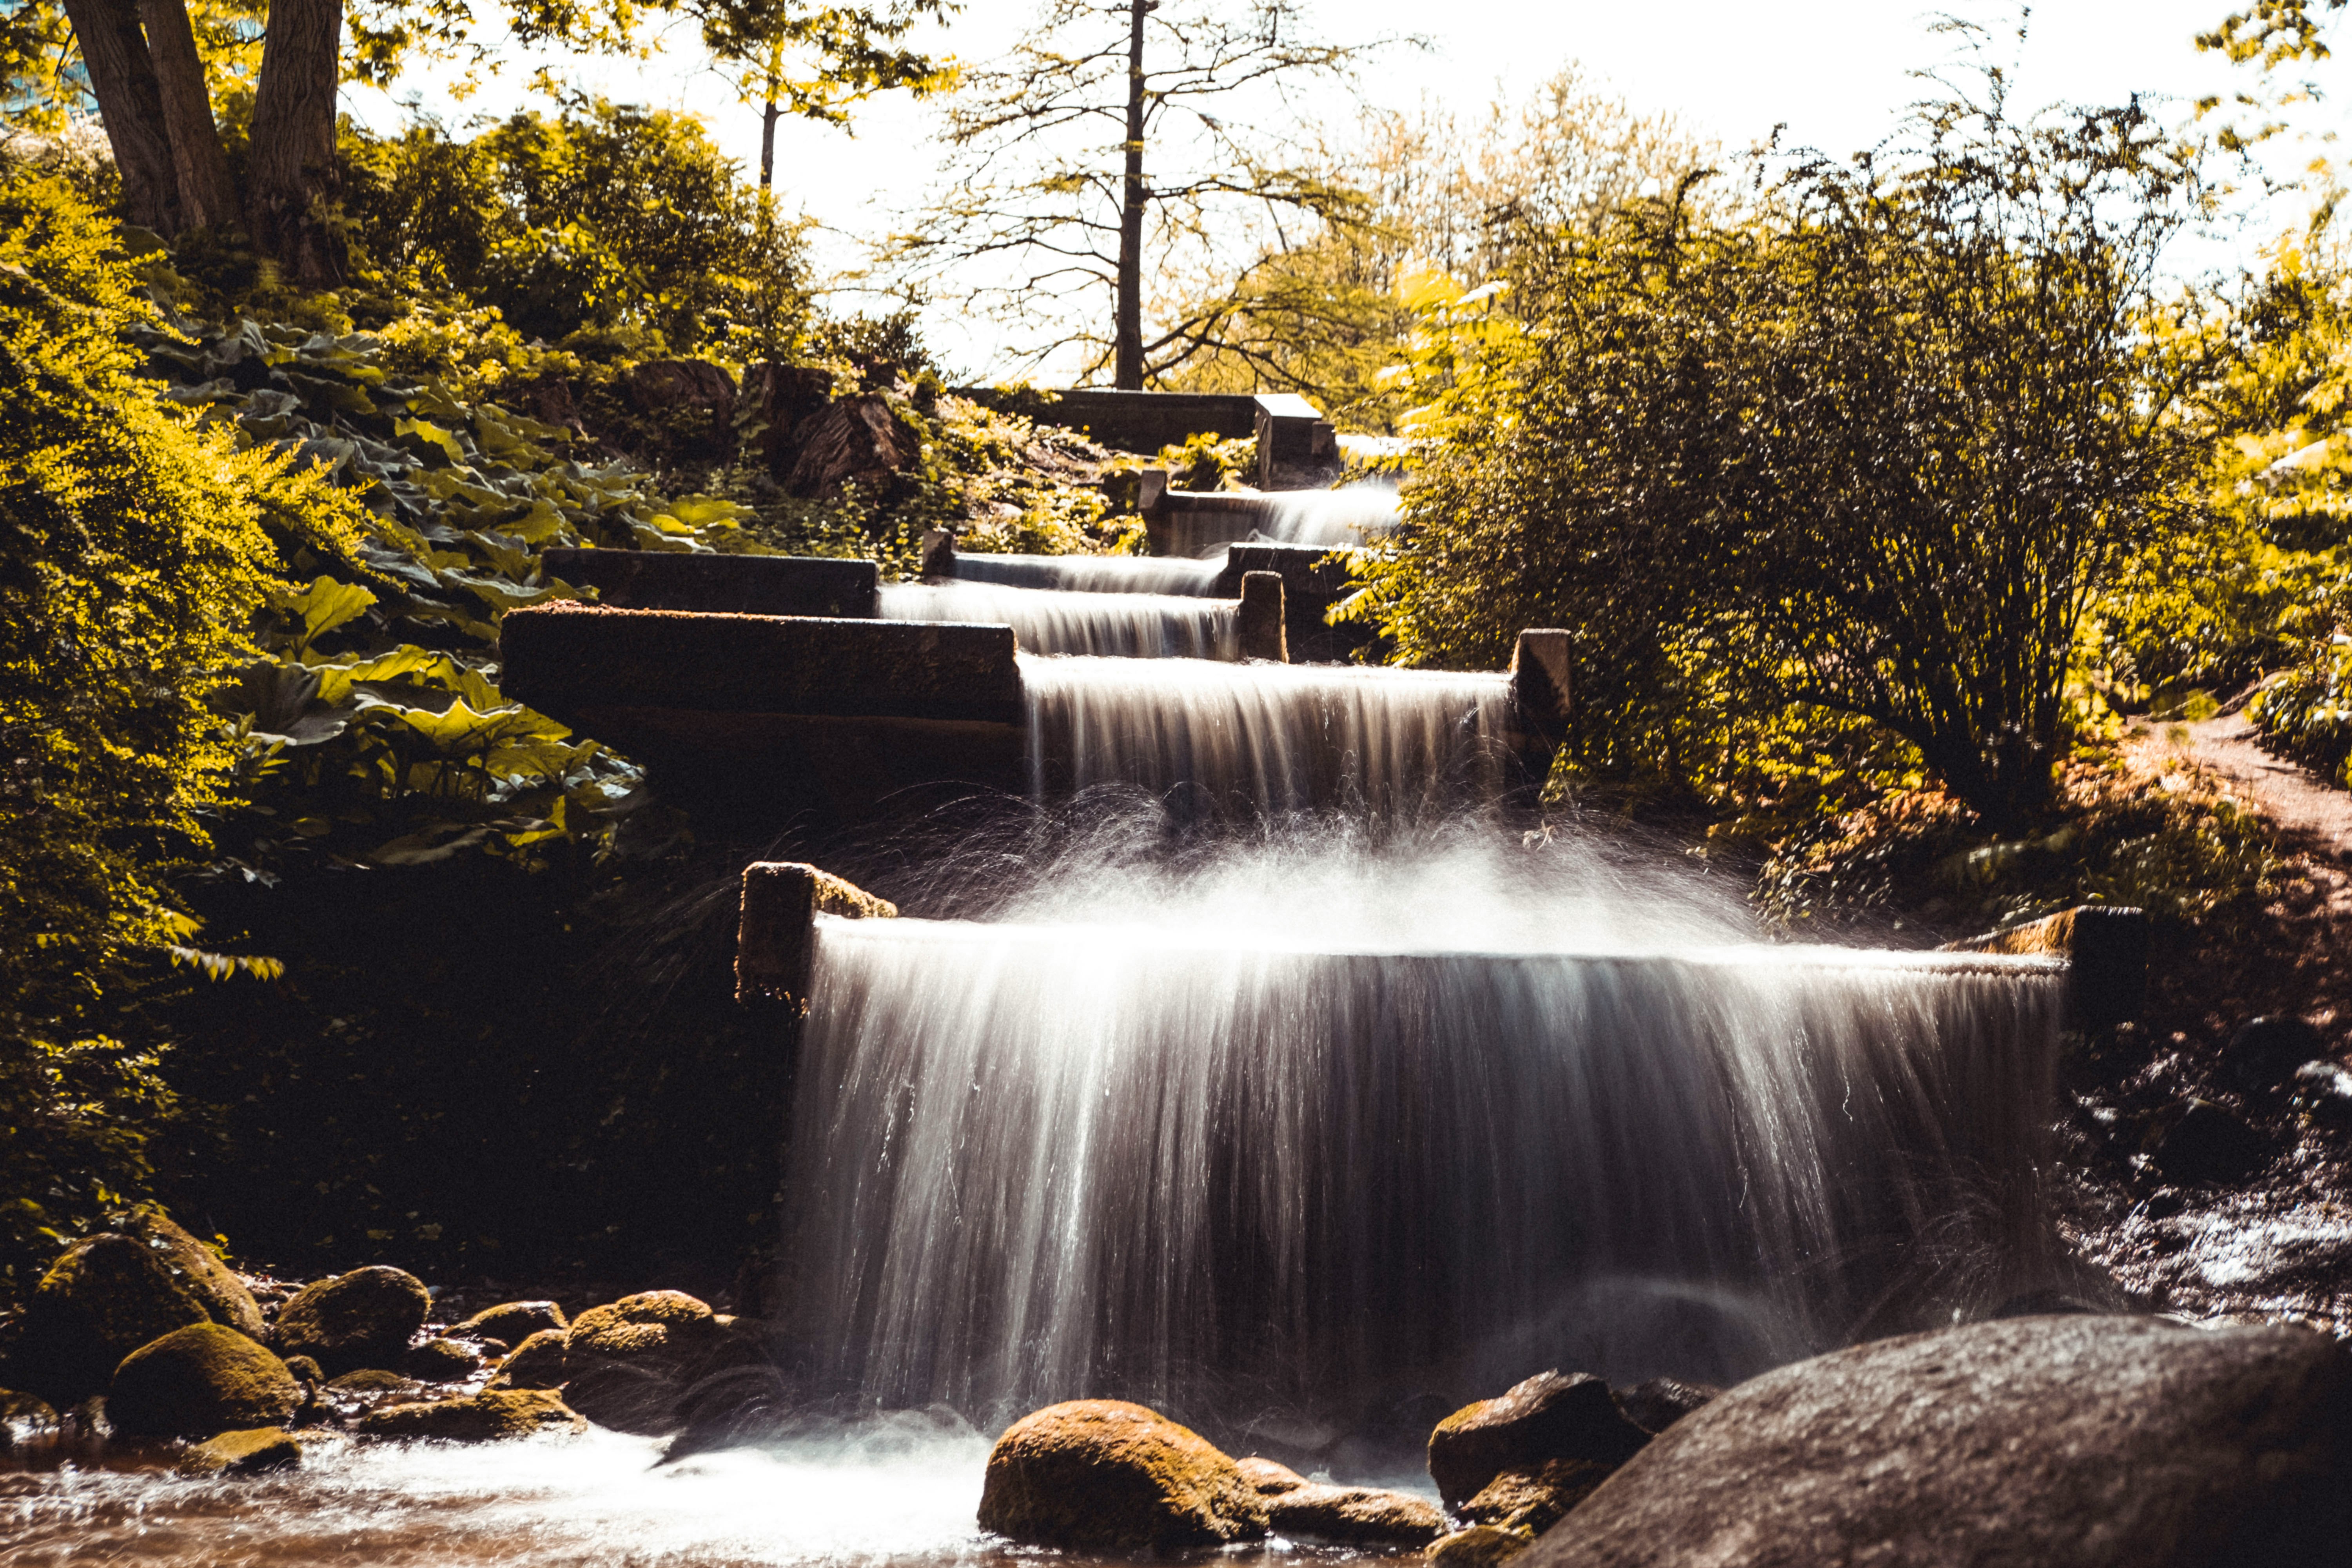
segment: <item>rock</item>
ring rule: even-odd
[[[551,1431],[584,1432],[588,1423],[566,1405],[562,1396],[551,1390],[487,1390],[460,1399],[391,1405],[367,1415],[356,1426],[362,1435],[380,1438],[432,1440],[473,1443],[527,1436]]]
[[[0,1389],[0,1456],[47,1445],[58,1436],[60,1424],[56,1411],[47,1401],[29,1394]]]
[[[661,1463],[667,1464],[695,1454],[761,1443],[781,1436],[798,1402],[782,1372],[770,1364],[729,1367],[698,1381],[676,1400],[673,1414],[679,1428],[666,1449]]]
[[[987,1463],[979,1521],[982,1527],[1017,1542],[1055,1547],[1131,1550],[1218,1544],[1266,1533],[1265,1505],[1232,1459],[1192,1432],[1139,1405],[1089,1399],[1049,1406],[1018,1421],[999,1438]]]
[[[566,1380],[566,1334],[562,1330],[541,1330],[529,1335],[500,1363],[492,1382],[494,1386],[501,1385],[520,1389],[545,1389],[561,1387]]]
[[[174,1223],[161,1207],[144,1205],[123,1216],[121,1231],[144,1244],[204,1307],[211,1320],[262,1341],[268,1330],[259,1306],[243,1280],[209,1247]]]
[[[109,1232],[76,1243],[56,1260],[38,1281],[26,1306],[24,1336],[12,1360],[19,1377],[53,1405],[69,1405],[105,1388],[123,1357],[175,1330],[212,1320],[202,1301],[148,1246],[128,1236]]]
[[[240,1476],[299,1467],[303,1452],[299,1442],[282,1427],[270,1426],[223,1433],[186,1451],[177,1466],[183,1474],[200,1477]]]
[[[570,1323],[558,1303],[549,1300],[503,1302],[473,1315],[448,1331],[451,1338],[480,1342],[496,1339],[510,1346],[520,1345],[533,1334],[544,1331],[565,1331]]]
[[[639,1436],[666,1436],[678,1431],[682,1424],[677,1406],[687,1385],[647,1367],[609,1363],[572,1368],[563,1385],[564,1398],[574,1409],[602,1427]]]
[[[482,1359],[473,1348],[448,1338],[434,1338],[424,1342],[404,1352],[397,1369],[404,1374],[425,1382],[459,1382],[471,1375],[480,1367]]]
[[[2296,1068],[2292,1080],[2294,1108],[2323,1121],[2339,1124],[2352,1121],[2352,1073],[2332,1060],[2314,1059]]]
[[[1723,1391],[1717,1386],[1660,1377],[1649,1379],[1613,1393],[1622,1413],[1640,1429],[1654,1436],[1717,1396]]]
[[[732,375],[717,363],[699,361],[654,361],[629,366],[618,378],[620,390],[632,411],[664,432],[666,451],[653,455],[721,459],[731,455],[737,390]]]
[[[760,455],[772,476],[780,480],[786,478],[798,447],[793,434],[804,420],[824,409],[834,393],[834,373],[823,367],[760,362],[747,367],[742,395],[756,406],[763,428],[757,438]]]
[[[1293,1469],[1271,1459],[1253,1456],[1235,1460],[1236,1467],[1260,1497],[1271,1497],[1310,1485],[1307,1479]]]
[[[324,1372],[314,1359],[306,1355],[295,1355],[284,1358],[286,1365],[290,1374],[306,1386],[317,1386],[326,1382]]]
[[[797,454],[784,482],[788,492],[802,499],[837,499],[851,483],[871,495],[887,487],[897,473],[914,465],[921,447],[914,431],[894,415],[882,395],[870,393],[839,399],[803,423],[796,436]]]
[[[1870,1343],[1771,1372],[1732,1389],[1659,1437],[1538,1543],[1528,1568],[1695,1568],[1703,1564],[1802,1565],[1869,1562],[1922,1568],[2003,1563],[2091,1568],[2341,1563],[2352,1512],[2352,1357],[2324,1336],[2285,1326],[2197,1331],[2147,1319],[2079,1315],[2006,1320]]]
[[[416,1380],[383,1369],[362,1369],[329,1381],[316,1389],[312,1399],[320,1416],[347,1425],[384,1405],[418,1401],[426,1394],[425,1385]]]
[[[1441,1568],[1485,1568],[1522,1552],[1534,1543],[1530,1534],[1488,1526],[1475,1526],[1445,1536],[1432,1545],[1424,1555],[1427,1562]]]
[[[283,1353],[310,1355],[331,1375],[364,1368],[389,1368],[398,1363],[430,1310],[430,1293],[415,1277],[394,1267],[373,1266],[312,1283],[297,1293],[280,1310],[276,1328],[277,1345]]]
[[[2231,1184],[2247,1178],[2269,1160],[2272,1152],[2263,1138],[2229,1109],[2210,1100],[2190,1098],[2159,1113],[2151,1122],[2143,1148],[2169,1178],[2189,1182]]]
[[[1263,1498],[1270,1529],[1286,1536],[1307,1536],[1351,1544],[1428,1544],[1447,1532],[1447,1524],[1442,1510],[1428,1500],[1400,1491],[1310,1483]]]
[[[675,1405],[686,1388],[717,1365],[741,1364],[740,1344],[705,1303],[681,1291],[639,1293],[582,1313],[568,1329],[564,1349],[567,1398],[575,1409],[602,1426],[643,1435],[658,1435],[677,1429]]]
[[[1530,1468],[1515,1468],[1501,1472],[1457,1511],[1471,1522],[1540,1535],[1607,1479],[1616,1467],[1587,1460],[1554,1459]]]
[[[207,1321],[175,1330],[131,1353],[115,1372],[107,1399],[106,1415],[118,1432],[139,1436],[206,1436],[225,1431],[282,1425],[302,1403],[302,1391],[282,1362],[268,1349],[231,1329]]]
[[[1523,1381],[1503,1394],[1465,1406],[1437,1424],[1428,1442],[1428,1468],[1448,1509],[1458,1510],[1505,1469],[1531,1469],[1552,1458],[1582,1459],[1613,1467],[1633,1457],[1648,1440],[1648,1434],[1626,1418],[1602,1382],[1584,1373],[1565,1376],[1552,1370]]]
[[[2294,1016],[2264,1016],[2252,1019],[2239,1028],[2223,1047],[2221,1057],[2221,1074],[2235,1087],[2251,1091],[2265,1090],[2284,1083],[2301,1063],[2327,1055],[2326,1038],[2308,1022]]]

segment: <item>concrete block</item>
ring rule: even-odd
[[[1282,576],[1273,572],[1250,572],[1242,576],[1237,614],[1239,648],[1243,658],[1287,663],[1285,618],[1285,585]]]
[[[1569,633],[1563,630],[1531,628],[1520,633],[1510,669],[1514,696],[1523,718],[1537,733],[1555,742],[1565,736],[1572,712],[1572,678]]]
[[[801,1016],[806,1012],[814,914],[823,912],[847,918],[896,918],[896,906],[810,864],[788,862],[754,862],[742,872],[736,969],[738,1003],[762,1002],[781,1003]]]
[[[2079,906],[2030,922],[1947,944],[1947,951],[2060,957],[2070,964],[2066,1027],[2094,1033],[2137,1017],[2145,1005],[2148,948],[2147,920],[2142,909],[2119,906]]]
[[[875,562],[851,559],[599,549],[557,548],[545,552],[544,569],[548,575],[573,584],[596,587],[604,605],[626,608],[756,615],[869,618],[877,615],[878,568]]]

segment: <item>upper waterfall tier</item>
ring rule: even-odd
[[[1019,648],[1035,654],[1232,660],[1240,657],[1235,605],[1229,601],[1161,594],[1087,592],[1007,586],[984,581],[882,586],[878,610],[884,619],[1011,625]]]
[[[1214,594],[1225,563],[1223,549],[1213,556],[1201,560],[1140,556],[956,553],[955,574],[963,580],[1013,587],[1096,593],[1118,593],[1207,596]]]

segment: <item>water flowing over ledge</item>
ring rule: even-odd
[[[1232,660],[1240,657],[1236,609],[1231,602],[1165,594],[1110,593],[1013,587],[978,582],[887,585],[879,591],[879,612],[884,619],[1011,625],[1019,648],[1034,654]]]
[[[1222,547],[1212,555],[1200,560],[1160,557],[1104,555],[1020,555],[957,552],[956,575],[967,581],[1022,588],[1095,593],[1124,593],[1206,596],[1213,593],[1226,557]]]

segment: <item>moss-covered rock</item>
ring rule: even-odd
[[[466,1398],[387,1405],[363,1417],[355,1428],[362,1435],[379,1438],[469,1442],[482,1442],[528,1436],[545,1432],[584,1432],[587,1421],[566,1406],[561,1395],[549,1390],[487,1390]]]
[[[278,1315],[276,1336],[278,1349],[284,1353],[311,1355],[330,1375],[364,1368],[387,1368],[396,1365],[430,1311],[431,1296],[422,1282],[402,1269],[374,1265],[310,1284],[288,1301]]]
[[[57,1439],[59,1432],[59,1420],[56,1411],[47,1401],[28,1393],[0,1389],[0,1456],[42,1447]]]
[[[105,1388],[123,1357],[176,1329],[211,1321],[205,1305],[145,1244],[122,1234],[106,1233],[78,1242],[57,1259],[36,1287],[26,1310],[24,1337],[11,1360],[17,1377],[55,1405],[70,1405]]]
[[[1046,1407],[1013,1425],[989,1455],[979,1519],[982,1527],[1019,1542],[1056,1547],[1120,1550],[1213,1545],[1265,1534],[1267,1505],[1232,1459],[1193,1432],[1140,1405],[1117,1401],[1076,1401]]]
[[[1267,1496],[1262,1493],[1270,1529],[1286,1536],[1306,1536],[1350,1544],[1426,1545],[1447,1532],[1447,1522],[1442,1510],[1430,1500],[1394,1490],[1307,1484]]]
[[[146,1205],[123,1215],[121,1232],[144,1244],[186,1289],[203,1305],[212,1321],[261,1341],[266,1336],[266,1323],[258,1304],[241,1279],[208,1247],[180,1226],[160,1207]]]
[[[1252,1456],[1235,1460],[1237,1469],[1263,1499],[1276,1496],[1313,1484],[1297,1471],[1274,1460],[1261,1457]]]
[[[702,1301],[680,1291],[643,1292],[581,1313],[565,1335],[565,1398],[575,1409],[601,1426],[642,1435],[663,1435],[677,1429],[676,1404],[686,1388],[718,1364],[740,1364],[736,1339]]]
[[[1457,1510],[1505,1469],[1533,1469],[1552,1459],[1582,1459],[1614,1468],[1645,1446],[1650,1436],[1627,1419],[1604,1383],[1586,1373],[1564,1375],[1553,1370],[1526,1380],[1498,1396],[1475,1403],[1446,1417],[1433,1431],[1428,1443],[1428,1468],[1447,1508]]]
[[[226,1431],[281,1425],[301,1405],[303,1391],[279,1359],[268,1349],[231,1329],[206,1321],[175,1330],[132,1352],[116,1371],[107,1397],[106,1415],[116,1429],[126,1436],[204,1437]]]
[[[1534,1542],[1528,1532],[1482,1525],[1475,1525],[1445,1536],[1433,1544],[1425,1553],[1425,1561],[1433,1568],[1489,1568],[1527,1550]]]
[[[348,1425],[385,1405],[426,1399],[428,1391],[424,1383],[390,1371],[372,1368],[350,1373],[323,1384],[312,1394],[311,1411],[319,1420]]]
[[[464,1381],[480,1368],[482,1359],[473,1347],[449,1338],[438,1337],[422,1342],[404,1352],[398,1363],[398,1371],[422,1381],[446,1383]]]
[[[1587,1460],[1553,1459],[1535,1468],[1505,1469],[1457,1510],[1466,1521],[1542,1534],[1612,1475],[1615,1467]]]
[[[449,1330],[449,1337],[477,1341],[494,1340],[516,1348],[535,1333],[550,1330],[561,1332],[569,1327],[569,1321],[560,1306],[551,1300],[506,1302],[477,1313]]]
[[[282,1427],[272,1426],[223,1433],[185,1451],[177,1466],[183,1474],[200,1477],[241,1476],[299,1467],[304,1453],[299,1441]]]
[[[525,1389],[549,1389],[562,1387],[567,1377],[566,1332],[562,1330],[548,1329],[530,1333],[500,1363],[491,1385]]]

